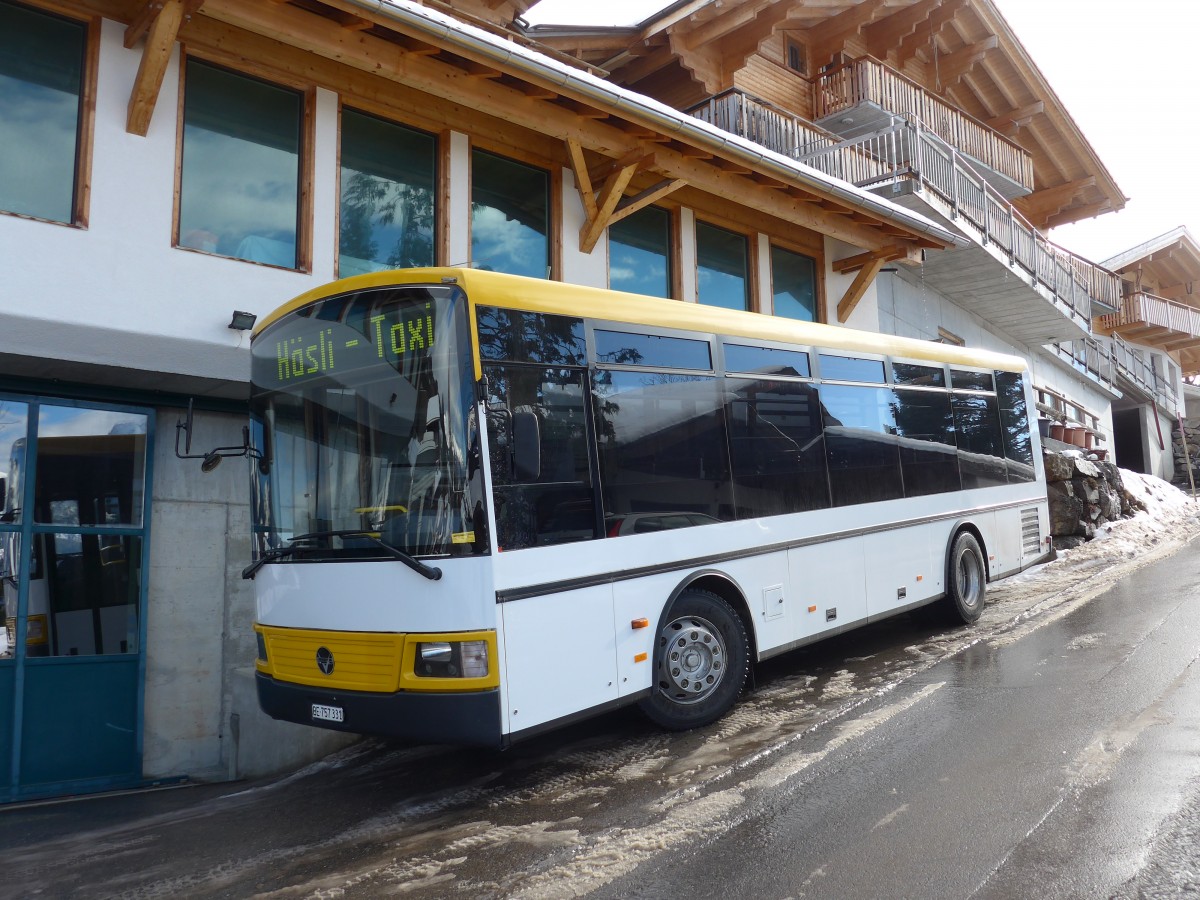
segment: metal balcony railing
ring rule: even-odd
[[[1101,343],[1089,337],[1050,345],[1051,349],[1060,357],[1108,388],[1116,386],[1118,376],[1126,382],[1135,386],[1141,393],[1151,398],[1170,415],[1174,415],[1179,407],[1179,401],[1175,391],[1176,372],[1173,364],[1168,362],[1168,371],[1164,374],[1158,373],[1141,351],[1135,350],[1117,335],[1111,335],[1109,342]]]
[[[975,170],[971,162],[930,129],[911,117],[894,118],[890,126],[868,135],[843,141],[799,117],[735,88],[688,109],[688,113],[831,175],[862,187],[908,178],[939,197],[953,218],[963,217],[981,233],[983,240],[1005,251],[1011,264],[1025,270],[1032,284],[1042,284],[1054,298],[1088,321],[1101,311],[1092,312],[1093,301],[1113,310],[1121,299],[1119,276],[1050,242]]]
[[[895,115],[909,115],[922,122],[950,146],[998,172],[1030,191],[1034,189],[1033,156],[1021,146],[872,57],[862,57],[822,73],[813,81],[815,118],[820,120],[864,103],[872,103]]]
[[[1116,370],[1113,356],[1109,348],[1090,338],[1081,338],[1076,340],[1056,343],[1050,346],[1058,356],[1106,387],[1113,388]]]

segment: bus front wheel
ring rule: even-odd
[[[659,726],[674,730],[684,730],[708,724],[721,717],[733,706],[746,681],[749,668],[750,644],[742,619],[724,599],[708,591],[687,589],[673,602],[658,636],[654,657],[654,678],[650,695],[639,703],[645,714]]]
[[[986,566],[979,543],[971,533],[964,531],[957,536],[952,544],[947,571],[947,585],[944,609],[950,620],[973,625],[981,616],[985,603],[987,576]]]

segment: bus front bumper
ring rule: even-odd
[[[419,742],[502,747],[499,689],[470,692],[418,692],[374,693],[324,689],[282,682],[260,672],[255,675],[260,708],[274,719],[346,732],[405,739]],[[314,718],[314,707],[341,710],[342,721]]]

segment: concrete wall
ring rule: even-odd
[[[148,577],[146,708],[143,771],[147,778],[184,775],[205,779],[260,775],[293,767],[349,743],[347,735],[273,721],[259,712],[253,683],[255,651],[253,582],[241,579],[241,570],[250,560],[249,470],[247,461],[231,457],[212,473],[201,473],[198,460],[179,460],[174,455],[175,424],[184,410],[166,408],[158,410],[152,493],[152,533]],[[236,415],[196,413],[192,449],[195,454],[215,446],[240,445],[244,418]],[[237,716],[237,740],[230,725]]]

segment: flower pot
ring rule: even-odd
[[[1057,423],[1052,423],[1049,428],[1049,437],[1060,442],[1065,440],[1065,426]]]
[[[1040,437],[1044,438],[1049,437],[1050,433],[1051,423],[1050,419],[1040,418],[1037,420]]]
[[[1084,429],[1082,431],[1084,439],[1084,443],[1083,445],[1085,449],[1090,450],[1093,448],[1094,440],[1094,434],[1090,430]]]
[[[1096,457],[1097,461],[1105,461],[1107,451],[1103,448],[1096,448],[1092,451]]]
[[[1069,433],[1069,442],[1078,447],[1083,448],[1085,445],[1085,441],[1087,433],[1086,429],[1076,427],[1068,429]]]

